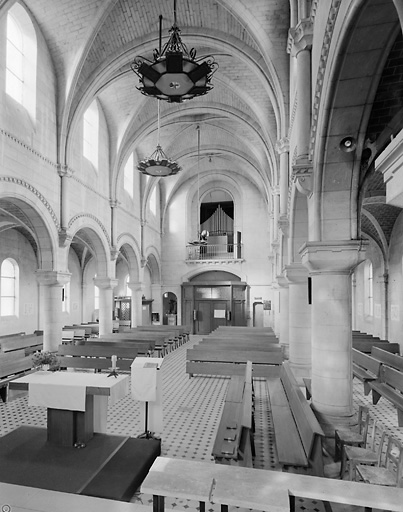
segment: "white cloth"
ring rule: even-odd
[[[96,395],[101,394],[109,396],[111,404],[124,397],[129,391],[129,379],[127,375],[119,375],[116,379],[114,376],[108,377],[107,374],[100,374],[81,372],[41,372],[41,371],[20,378],[18,381],[28,383],[29,387],[29,405],[38,405],[51,408],[85,411],[85,399],[88,392]]]

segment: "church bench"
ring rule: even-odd
[[[373,358],[374,358],[382,363],[387,365],[402,372],[403,372],[403,357],[397,354],[386,351],[378,347],[373,347],[371,353]]]
[[[370,385],[372,392],[373,404],[377,404],[379,400],[382,396],[391,402],[397,409],[398,423],[399,428],[403,426],[403,373],[382,363],[380,371],[379,380],[371,382]]]
[[[280,371],[280,366],[283,360],[283,354],[280,352],[274,352],[227,350],[207,350],[200,348],[187,349],[186,373],[191,377],[196,374],[207,375],[220,375],[229,376],[242,374],[247,361],[252,361],[253,367],[254,377],[269,378],[278,376]]]
[[[17,336],[21,336],[27,334],[24,332],[16,332],[18,333],[14,333],[8,334],[0,335],[0,339],[8,338]]]
[[[284,362],[281,368],[279,379],[268,381],[268,387],[275,434],[275,440],[279,462],[286,471],[290,466],[298,469],[307,468],[315,475],[320,476],[324,475],[322,451],[322,441],[324,437],[324,433],[317,420],[309,404],[303,394],[293,374],[288,362]]]
[[[18,335],[0,339],[0,352],[5,353],[17,350],[24,349],[26,356],[35,352],[35,351],[42,350],[43,346],[43,335],[28,334],[30,335]]]
[[[253,414],[252,363],[249,360],[244,367],[244,371],[242,375],[231,376],[228,385],[225,401],[212,452],[216,463],[225,464],[234,464],[247,467],[253,467],[254,446],[253,443],[253,429],[254,425]]]
[[[166,348],[170,351],[177,348],[183,343],[182,339],[182,335],[180,332],[180,330],[170,326],[148,326],[140,327],[141,326],[133,328],[123,328],[118,331],[125,334],[130,333],[136,335],[142,335],[144,334],[148,336],[150,335],[154,336],[155,334],[162,335],[166,336]],[[154,329],[154,327],[158,327],[160,329]]]
[[[130,371],[131,365],[137,354],[137,349],[130,347],[113,346],[100,343],[87,343],[83,345],[70,345],[60,344],[58,350],[58,357],[61,368],[90,369],[99,370],[109,370],[111,367],[111,359],[112,355],[117,355],[117,365],[118,371]]]
[[[227,341],[224,343],[214,341],[212,340],[206,339],[202,340],[193,346],[193,348],[220,350],[234,350],[243,351],[247,350],[269,352],[283,352],[283,347],[277,343],[273,343],[257,344],[253,342],[239,343],[234,343]]]
[[[377,360],[371,356],[358,350],[353,348],[352,350],[353,362],[353,376],[363,382],[364,388],[364,394],[368,395],[371,389],[369,383],[377,379],[378,380],[381,362]]]
[[[362,352],[366,353],[371,354],[372,348],[377,347],[381,348],[386,351],[399,354],[400,350],[400,346],[399,343],[391,343],[387,341],[383,341],[363,340],[356,340],[355,341],[353,337],[352,347]]]
[[[25,355],[25,350],[21,349],[2,354],[0,354],[0,397],[3,402],[7,402],[9,398],[9,383],[15,379],[33,371],[32,355]]]
[[[123,341],[137,343],[143,345],[146,352],[150,350],[151,354],[154,350],[157,350],[159,354],[164,355],[168,352],[168,341],[169,337],[164,333],[136,332],[129,332],[127,333],[118,333],[104,334],[99,336],[99,340],[106,341]]]
[[[136,329],[140,332],[156,332],[173,331],[179,339],[179,343],[182,344],[189,341],[189,335],[191,331],[190,326],[174,325],[175,326],[161,325],[154,325],[150,326],[138,326]]]

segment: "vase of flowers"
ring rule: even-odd
[[[59,361],[56,353],[48,351],[39,351],[34,353],[32,359],[34,367],[38,369],[47,370],[55,370],[59,368]]]

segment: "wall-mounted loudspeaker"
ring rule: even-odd
[[[355,138],[351,136],[347,136],[342,139],[339,145],[340,150],[347,153],[349,152],[353,152],[356,148],[357,144]]]

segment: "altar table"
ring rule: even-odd
[[[87,443],[93,436],[95,432],[106,433],[106,425],[108,401],[112,405],[129,393],[129,379],[127,375],[110,376],[106,374],[81,372],[59,372],[39,371],[14,380],[9,386],[15,389],[27,389],[29,394],[28,402],[30,406],[40,406],[47,407],[47,434],[48,441],[59,445],[70,446]]]

